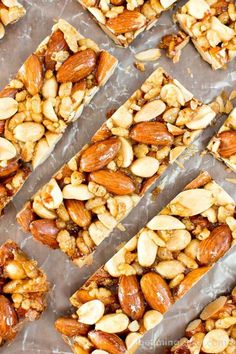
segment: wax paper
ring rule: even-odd
[[[119,65],[111,79],[84,111],[81,118],[69,127],[50,158],[32,174],[14,200],[5,210],[5,214],[0,220],[0,244],[10,238],[18,243],[31,257],[36,259],[46,273],[51,284],[47,309],[39,321],[26,324],[15,340],[0,349],[1,354],[29,354],[72,353],[54,328],[56,318],[71,311],[69,298],[93,272],[114,254],[121,242],[130,239],[190,181],[198,175],[201,170],[207,170],[218,183],[236,200],[236,185],[225,180],[227,178],[236,178],[233,172],[229,173],[225,165],[208,154],[202,156],[201,154],[212,136],[226,118],[224,115],[217,116],[217,123],[210,127],[194,142],[193,146],[180,160],[184,165],[184,169],[176,164],[169,167],[165,173],[124,221],[125,231],[116,230],[103,242],[95,253],[92,265],[79,269],[59,250],[54,251],[33,240],[31,236],[21,231],[15,220],[16,214],[27,200],[66,162],[85,144],[106,119],[107,111],[119,107],[150,74],[159,65],[177,79],[199,99],[207,104],[224,90],[228,92],[236,88],[236,60],[230,63],[227,69],[214,72],[209,65],[202,60],[191,43],[184,48],[179,64],[175,64],[163,54],[157,62],[147,64],[145,72],[138,71],[134,66],[134,54],[157,46],[162,36],[177,30],[177,26],[173,24],[172,15],[185,1],[179,1],[174,9],[163,14],[157,24],[150,30],[140,35],[129,48],[118,48],[96,24],[90,16],[76,0],[21,0],[22,4],[27,8],[27,14],[21,21],[7,28],[6,36],[0,43],[0,89],[5,86],[27,57],[50,32],[54,21],[59,18],[64,18],[77,28],[80,33],[95,40],[101,48],[108,50],[119,59]],[[164,321],[144,337],[138,353],[164,353],[164,346],[183,335],[186,324],[198,315],[205,304],[217,296],[230,290],[236,282],[236,248],[234,248],[180,301],[176,303],[166,315]],[[157,198],[153,197],[152,190],[160,184],[163,188]]]

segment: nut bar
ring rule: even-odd
[[[183,297],[192,286],[212,267],[214,263],[224,255],[235,242],[236,234],[235,204],[231,197],[204,172],[194,180],[179,194],[135,236],[125,245],[103,266],[70,298],[71,304],[77,308],[76,312],[70,317],[59,318],[56,322],[57,329],[71,345],[75,353],[79,353],[82,349],[87,353],[96,353],[95,349],[103,350],[107,353],[113,354],[134,352],[143,334],[158,324],[162,319],[163,315],[173,303]]]
[[[5,32],[5,27],[10,24],[12,24],[16,22],[24,16],[26,12],[25,8],[16,0],[0,0],[0,39],[4,38]]]
[[[104,85],[113,72],[117,64],[117,60],[106,51],[100,50],[96,43],[89,39],[82,36],[70,24],[63,20],[59,21],[53,28],[51,36],[46,38],[39,46],[34,54],[29,56],[14,79],[0,93],[0,212],[9,202],[21,187],[31,171],[46,160],[63,134],[67,126],[81,115],[84,107],[89,103],[100,87]]]
[[[210,64],[214,70],[225,67],[226,64],[236,56],[236,9],[234,0],[189,0],[184,6],[180,8],[176,16],[180,26],[191,38],[196,48],[204,60]]]
[[[229,296],[221,296],[206,306],[203,310],[198,318],[189,323],[185,331],[185,337],[181,338],[176,345],[173,346],[166,354],[176,354],[207,353],[232,354],[236,353],[236,326],[235,328],[236,320],[236,286]]]
[[[141,196],[164,171],[169,164],[175,160],[200,132],[204,128],[211,122],[215,115],[211,108],[198,101],[176,80],[171,78],[162,68],[158,68],[143,84],[104,124],[95,134],[90,142],[65,165],[59,171],[25,206],[18,216],[18,221],[25,231],[30,231],[36,239],[53,248],[61,248],[77,265],[82,265],[95,249],[113,230],[138,202]]]
[[[91,13],[97,23],[103,30],[114,42],[120,46],[126,47],[141,33],[146,30],[148,30],[156,23],[162,12],[167,10],[178,0],[103,0],[99,1],[93,0],[78,0],[81,5]]]
[[[234,108],[220,129],[216,136],[213,137],[207,147],[214,157],[225,162],[227,166],[229,166],[236,173],[236,108]]]
[[[46,307],[46,301],[45,297],[49,287],[45,274],[37,266],[37,262],[27,257],[14,241],[9,240],[0,247],[0,346],[6,341],[14,339],[24,322],[37,320]]]

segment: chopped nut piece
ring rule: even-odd
[[[138,202],[143,194],[158,178],[169,164],[173,162],[190,143],[185,141],[183,132],[188,132],[189,136],[195,137],[208,125],[215,115],[209,106],[198,101],[176,80],[171,78],[162,68],[157,68],[134,94],[116,111],[109,118],[86,146],[73,157],[32,199],[25,209],[18,214],[18,220],[24,229],[30,229],[36,239],[53,248],[59,247],[77,264],[91,255],[96,248],[128,214]],[[147,244],[154,244],[152,256],[148,259],[139,255],[141,264],[150,263],[156,256],[157,246],[165,247],[165,242],[160,237],[148,238]],[[211,192],[204,190],[200,198],[196,194],[196,212],[201,212],[201,197],[206,203],[208,209],[212,204]],[[188,232],[181,232],[178,250],[181,250],[190,242]],[[124,262],[120,271],[132,274],[137,271]],[[62,92],[71,91],[71,85],[64,83]],[[183,224],[174,218],[170,219],[178,225],[178,229],[185,228]],[[174,249],[170,242],[166,242],[169,249]],[[159,228],[165,222],[159,220]],[[167,117],[169,113],[171,117],[171,124]],[[142,236],[144,245],[147,239]],[[184,121],[179,120],[184,114]],[[27,223],[27,216],[31,217]],[[223,211],[222,218],[226,215]]]
[[[0,271],[1,275],[0,284],[0,326],[1,330],[0,337],[0,345],[7,341],[14,339],[20,328],[19,324],[26,320],[37,320],[45,309],[46,305],[46,295],[49,286],[45,275],[37,266],[37,262],[28,258],[22,251],[17,244],[9,240],[0,247]]]
[[[142,336],[161,322],[164,314],[169,310],[173,303],[185,295],[210,268],[214,263],[226,253],[233,244],[232,234],[236,224],[235,214],[223,221],[218,217],[221,206],[235,211],[235,203],[227,193],[213,181],[208,173],[206,171],[190,184],[193,189],[188,189],[179,194],[157,215],[129,241],[104,265],[83,284],[70,299],[72,305],[76,307],[76,312],[71,319],[75,318],[80,322],[91,325],[86,338],[91,339],[96,333],[96,341],[92,340],[95,349],[104,349],[110,353],[127,353],[132,345],[137,350]],[[236,323],[235,290],[233,298],[222,296],[207,306],[202,312],[199,319],[192,322],[187,328],[185,341],[186,349],[196,348],[196,353],[200,353],[202,348],[204,353],[223,353],[229,344],[228,340]],[[77,339],[72,330],[68,327],[69,334],[64,328],[57,328],[62,334],[66,334],[68,338],[64,338],[68,344],[69,337],[72,348]],[[203,214],[211,208],[216,211],[216,220],[210,221]],[[201,229],[209,231],[208,238],[202,240],[197,237]],[[168,353],[187,353],[187,351],[178,350],[178,344]],[[221,338],[225,339],[222,344]]]
[[[16,0],[12,1],[0,0],[0,39],[4,38],[5,33],[5,29],[4,27],[10,24],[12,24],[16,22],[22,18],[25,15],[26,11],[24,7]]]
[[[46,160],[63,134],[67,126],[81,115],[83,107],[87,105],[97,91],[99,87],[103,86],[112,74],[118,61],[107,52],[100,50],[93,41],[83,37],[68,23],[61,19],[53,27],[51,36],[42,42],[33,54],[28,57],[13,80],[0,92],[0,166],[5,168],[5,172],[1,174],[1,187],[6,188],[6,193],[0,198],[0,216],[3,209],[20,189],[30,172]],[[1,7],[2,2],[6,5],[10,2],[5,0],[0,3],[0,18],[3,11],[8,11]],[[15,0],[13,9],[17,9],[18,4]],[[64,52],[64,56],[58,56],[60,52]],[[11,167],[13,163],[15,167],[13,171]],[[71,183],[75,185],[75,177]],[[50,205],[44,205],[50,209]]]
[[[144,72],[145,70],[145,64],[140,62],[137,62],[137,60],[134,64],[134,65],[139,71]]]
[[[214,70],[225,67],[228,62],[235,58],[236,54],[236,30],[235,26],[236,22],[236,6],[234,0],[226,0],[222,1],[218,0],[209,1],[203,0],[190,0],[182,7],[178,11],[176,15],[177,21],[179,22],[180,26],[191,38],[196,48],[204,60],[210,64]]]
[[[217,159],[226,162],[224,163],[236,173],[236,107],[231,112],[226,120],[218,132],[210,141],[207,148],[212,154]]]
[[[182,49],[188,44],[190,37],[185,34],[184,32],[180,31],[176,34],[165,35],[161,40],[159,47],[162,49],[166,50],[166,56],[172,59],[173,63],[177,63],[179,61]]]
[[[135,58],[140,61],[155,61],[159,59],[161,55],[161,51],[157,48],[152,48],[154,49],[149,49],[145,51],[139,52],[139,53],[135,55]]]

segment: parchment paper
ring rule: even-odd
[[[154,201],[150,190],[123,223],[126,228],[125,232],[115,230],[96,252],[93,264],[86,268],[80,269],[73,265],[61,251],[53,251],[33,240],[31,236],[21,232],[15,221],[15,216],[26,200],[44,184],[59,167],[71,157],[82,147],[105,120],[107,111],[120,106],[159,64],[176,78],[200,100],[208,102],[223,90],[229,91],[236,87],[236,61],[230,63],[227,70],[213,72],[209,65],[202,60],[190,42],[185,49],[178,64],[174,64],[163,55],[158,62],[146,65],[146,71],[142,73],[133,67],[134,53],[150,48],[155,48],[163,35],[174,31],[177,27],[172,24],[171,18],[173,11],[163,14],[157,25],[151,30],[141,35],[135,40],[130,48],[125,49],[116,47],[75,0],[21,0],[22,4],[27,8],[27,15],[16,24],[8,27],[6,35],[0,43],[0,88],[4,87],[30,53],[34,50],[41,40],[49,34],[54,20],[61,17],[72,23],[83,35],[93,38],[101,48],[107,49],[120,60],[119,66],[107,85],[97,95],[90,106],[84,110],[82,117],[69,128],[49,159],[32,174],[20,192],[6,209],[5,216],[0,219],[0,244],[9,238],[18,242],[29,255],[37,260],[46,273],[51,284],[47,310],[39,321],[26,325],[13,343],[0,349],[1,354],[31,354],[70,353],[70,349],[54,329],[54,322],[57,317],[70,311],[69,297],[98,267],[111,257],[120,243],[132,237],[142,227],[192,179],[203,169],[207,170],[220,185],[236,200],[236,189],[234,184],[225,181],[226,177],[236,178],[235,173],[227,173],[225,165],[215,160],[208,154],[202,158],[198,152],[185,163],[185,169],[181,169],[175,164],[168,169],[155,185],[166,184],[162,192]],[[196,316],[205,304],[218,295],[229,290],[236,282],[236,249],[234,248],[180,301],[173,306],[161,324],[145,337],[139,353],[164,353],[163,345],[169,339],[178,339],[183,333],[186,324]],[[226,117],[222,116],[217,118],[217,125],[206,130],[193,145],[200,151],[204,150],[210,138],[219,127]],[[177,7],[185,2],[179,1]],[[190,68],[193,78],[189,73]]]

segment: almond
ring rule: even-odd
[[[114,159],[118,152],[121,146],[121,141],[117,138],[111,138],[100,142],[98,142],[92,145],[83,153],[81,158],[80,165],[81,169],[86,172],[91,172],[99,170],[106,166],[106,165]]]
[[[21,68],[19,72],[20,79],[22,80],[28,92],[33,96],[39,93],[43,85],[43,67],[41,62],[36,54],[31,54],[25,62]]]
[[[31,202],[27,202],[24,206],[22,210],[17,214],[17,221],[25,232],[29,232],[30,230],[30,226],[31,222],[35,220],[36,216],[32,208]]]
[[[72,96],[78,91],[84,91],[86,88],[87,84],[85,79],[82,80],[74,84],[71,92]]]
[[[12,305],[8,299],[4,296],[0,294],[0,339],[2,338],[5,340],[10,340],[14,338],[16,334],[16,329],[13,327],[16,326],[18,322],[17,315]]]
[[[173,135],[169,133],[166,127],[163,123],[157,122],[142,122],[144,123],[139,123],[134,126],[131,130],[130,133],[130,137],[134,140],[141,143],[153,145],[158,145],[167,146],[172,145],[174,139]]]
[[[0,98],[11,97],[9,98],[14,98],[16,93],[18,92],[18,90],[14,88],[12,88],[7,86],[7,87],[4,88],[0,93]]]
[[[221,225],[219,226],[214,228],[211,233],[209,237],[202,241],[201,241],[197,257],[199,261],[202,265],[209,265],[215,262],[221,258],[229,249],[231,247],[232,237],[231,231],[228,225]]]
[[[106,51],[102,51],[99,57],[99,60],[97,68],[96,76],[97,82],[99,86],[103,86],[107,80],[108,76],[110,76],[112,70],[113,71],[114,70],[117,63],[117,59],[111,55]]]
[[[87,335],[88,332],[90,328],[90,326],[83,323],[78,322],[78,320],[70,317],[61,317],[57,319],[55,323],[55,328],[61,333],[69,337],[72,337],[78,335]]]
[[[123,173],[118,171],[100,170],[101,171],[96,171],[91,173],[90,176],[91,180],[103,186],[107,189],[108,192],[118,195],[128,195],[133,193],[135,189],[135,187],[132,181],[128,176]]]
[[[81,227],[86,227],[90,225],[91,221],[91,212],[86,209],[84,204],[82,201],[69,199],[67,200],[65,200],[65,205],[69,214],[71,218],[75,223]]]
[[[56,62],[52,58],[53,54],[54,54],[61,51],[69,51],[69,48],[66,41],[65,40],[63,32],[58,29],[52,34],[47,45],[47,49],[45,53],[45,65],[47,70],[54,70]]]
[[[0,178],[7,177],[15,173],[19,168],[19,164],[17,160],[11,160],[13,161],[9,161],[5,167],[0,167]]]
[[[221,311],[224,312],[224,308],[226,304],[227,300],[227,297],[225,296],[220,296],[220,297],[208,304],[203,310],[200,315],[200,318],[204,321],[209,320],[207,319],[212,318],[216,315],[216,319]]]
[[[69,57],[62,65],[59,69],[57,75],[57,80],[61,83],[70,82],[74,83],[81,80],[85,78],[90,74],[91,74],[94,69],[96,65],[96,53],[91,49],[85,49],[87,50],[77,52],[77,53]]]
[[[106,351],[112,354],[125,354],[126,352],[126,348],[124,343],[122,339],[120,338],[115,334],[111,334],[98,330],[93,330],[95,331],[91,331],[87,334],[90,340],[97,349],[105,350]]]
[[[219,134],[220,142],[220,146],[218,151],[221,157],[222,156],[224,158],[228,158],[231,156],[236,154],[236,131],[226,131]]]
[[[138,281],[136,276],[134,275],[126,276],[124,275],[120,277],[120,278],[118,290],[118,295],[120,304],[123,311],[127,315],[134,320],[138,320],[142,318],[145,310],[145,305],[143,295]]]
[[[157,274],[153,272],[148,272],[150,273],[146,273],[141,279],[141,283],[140,281],[142,291],[146,300],[152,309],[153,309],[162,313],[162,314],[166,312],[174,302],[173,299],[171,292],[168,285],[162,277]]]
[[[178,287],[176,294],[176,299],[179,299],[185,295],[200,279],[210,268],[211,267],[202,267],[197,269],[196,269],[188,273],[186,277],[183,280]]]
[[[201,319],[197,319],[190,322],[185,331],[185,334],[187,338],[191,338],[194,334],[199,333],[204,333],[205,331],[205,327]]]
[[[102,141],[110,137],[111,136],[111,132],[107,126],[106,124],[103,124],[101,128],[94,134],[91,140],[93,143],[97,142]]]
[[[190,189],[194,189],[202,187],[211,181],[212,179],[208,172],[206,171],[205,171],[202,173],[189,183],[184,189],[186,190]]]
[[[33,221],[30,225],[30,230],[34,238],[44,244],[50,247],[51,248],[55,249],[59,247],[58,243],[56,239],[59,231],[54,220],[42,219],[41,219]]]
[[[109,19],[106,24],[106,28],[107,26],[113,33],[117,34],[121,34],[129,32],[132,32],[137,30],[144,26],[146,22],[146,19],[144,15],[137,11],[133,11],[125,10],[125,11],[116,17],[114,18]]]

